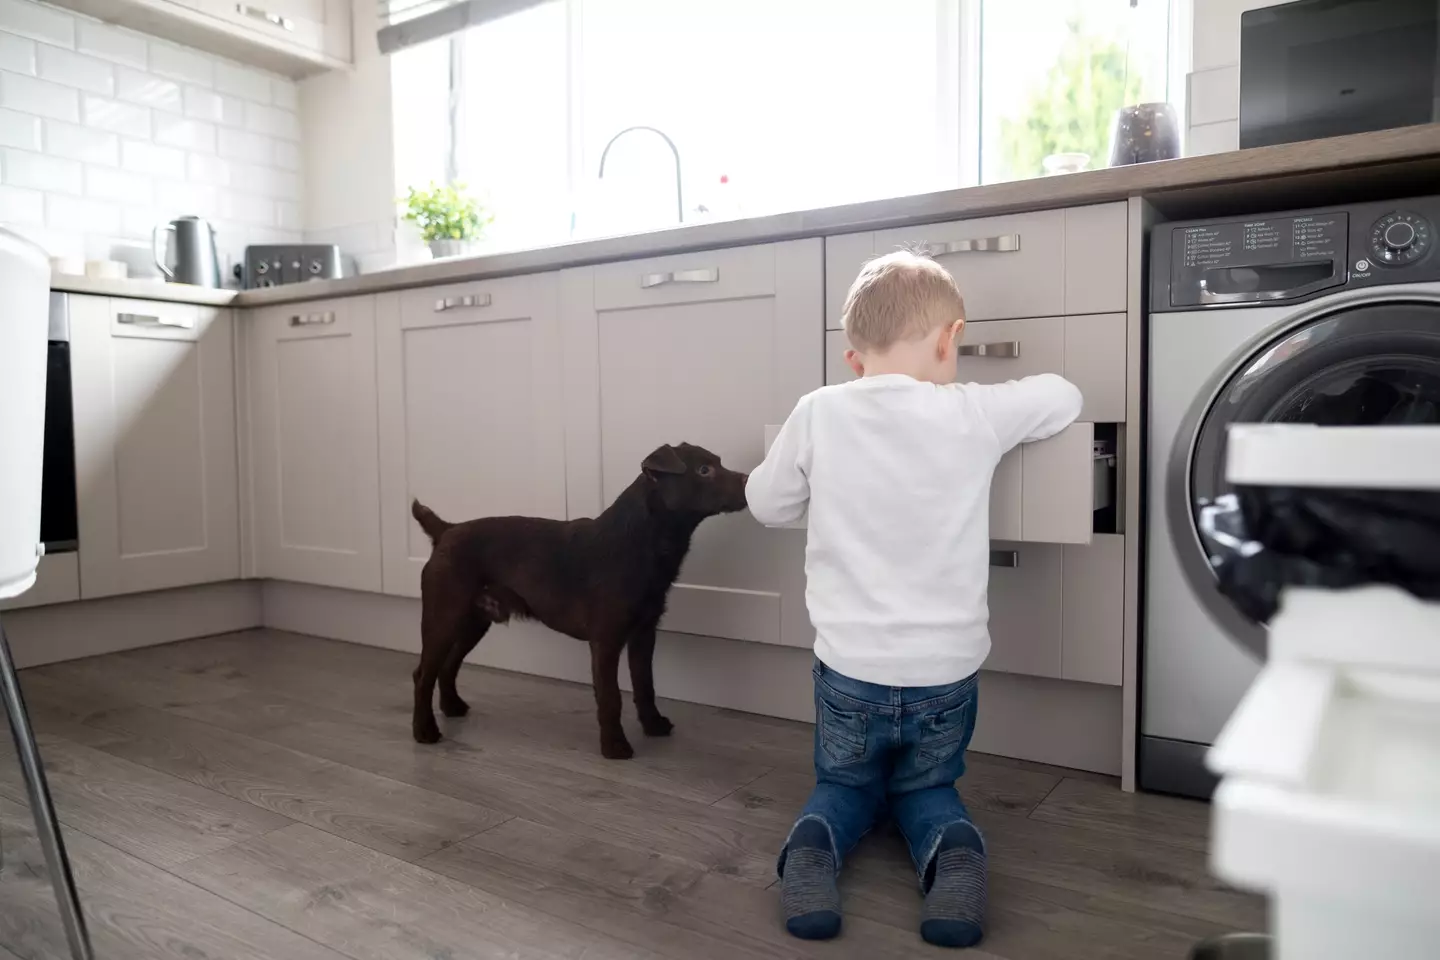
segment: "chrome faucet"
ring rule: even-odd
[[[636,125],[622,130],[613,136],[605,146],[600,159],[598,177],[603,180],[607,156],[614,143],[630,132],[647,131],[655,134],[662,138],[673,154],[675,169],[675,188],[677,215],[678,222],[684,223],[684,209],[682,195],[681,162],[679,151],[670,137],[658,129],[650,126]]]

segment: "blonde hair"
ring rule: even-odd
[[[842,313],[842,323],[853,348],[883,351],[900,341],[919,339],[964,317],[964,302],[956,284],[947,272],[931,258],[911,251],[899,251],[868,260],[847,294]]]

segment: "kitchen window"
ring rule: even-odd
[[[1092,166],[1105,165],[1111,115],[1126,102],[1175,99],[1171,83],[1172,7],[1182,0],[1096,0],[550,0],[498,20],[395,54],[398,186],[454,175],[482,196],[496,217],[486,242],[496,247],[519,247],[668,226],[676,221],[675,160],[664,137],[639,129],[613,142],[600,179],[600,158],[616,133],[637,125],[663,131],[679,152],[686,222],[807,209],[1040,175],[1046,155],[1087,152]]]

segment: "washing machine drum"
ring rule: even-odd
[[[1168,469],[1166,506],[1183,567],[1194,591],[1212,615],[1236,639],[1263,659],[1266,642],[1265,629],[1216,590],[1216,577],[1198,531],[1199,507],[1232,491],[1225,479],[1226,439],[1229,426],[1238,423],[1303,423],[1331,426],[1440,424],[1440,301],[1391,299],[1345,305],[1330,312],[1313,312],[1237,356],[1204,393],[1177,440]]]

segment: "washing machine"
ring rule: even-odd
[[[1352,425],[1440,423],[1440,204],[1440,196],[1239,218],[1161,224],[1151,230],[1145,438],[1145,553],[1141,647],[1141,693],[1137,775],[1140,788],[1205,798],[1216,783],[1203,766],[1204,755],[1260,668],[1266,649],[1266,629],[1245,617],[1219,593],[1196,527],[1197,504],[1228,492],[1224,474],[1227,429],[1234,423],[1271,422]]]

